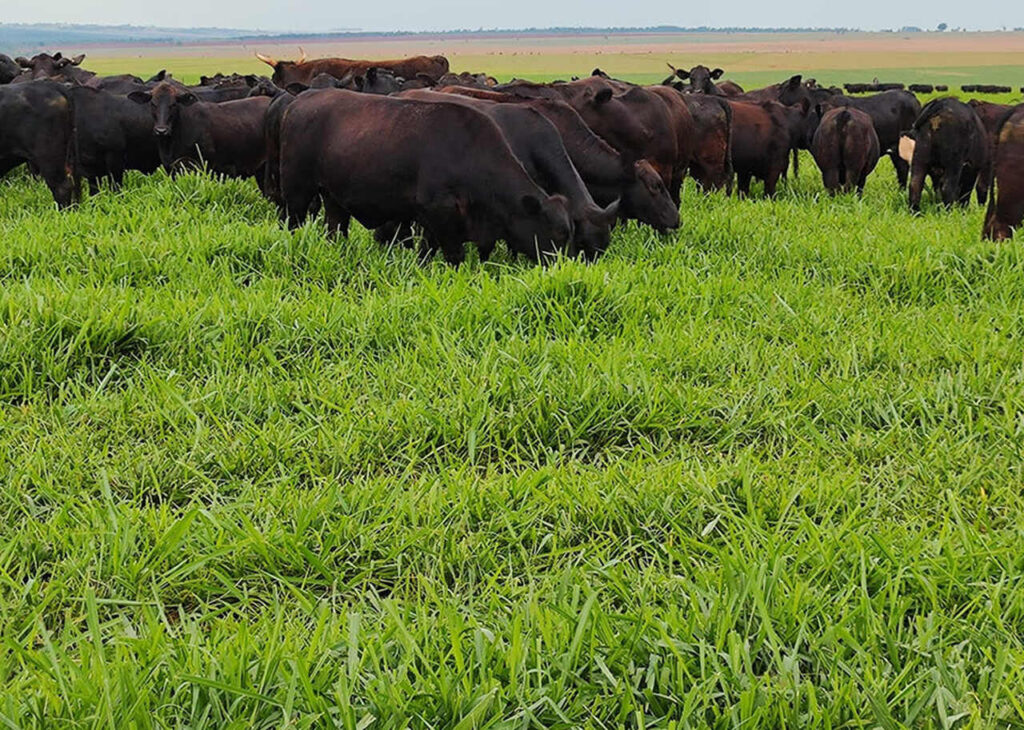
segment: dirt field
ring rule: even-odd
[[[762,83],[790,73],[812,74],[829,83],[880,78],[897,81],[1005,83],[1018,87],[1024,84],[1024,32],[956,34],[940,33],[675,34],[508,36],[446,36],[374,37],[327,41],[315,38],[291,39],[286,43],[208,44],[185,46],[130,46],[86,48],[90,67],[103,72],[151,72],[165,67],[180,76],[216,71],[256,72],[267,68],[252,56],[257,50],[278,58],[295,58],[300,46],[311,56],[390,58],[418,54],[445,54],[457,70],[487,71],[501,78],[524,76],[546,79],[588,74],[596,65],[617,76],[647,82],[664,77],[666,61],[683,67],[698,63],[725,68],[729,76],[743,83]]]

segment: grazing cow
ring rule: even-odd
[[[965,85],[961,86],[962,91],[969,93],[982,93],[989,94],[1012,93],[1012,88],[1008,86],[998,85],[989,85],[982,84],[978,85]]]
[[[909,91],[914,93],[921,94],[929,94],[935,92],[935,87],[930,84],[911,84],[908,88]]]
[[[534,181],[549,194],[559,194],[567,198],[570,214],[574,225],[576,250],[593,260],[607,249],[611,228],[618,216],[619,201],[615,201],[603,209],[596,204],[570,159],[558,130],[540,112],[521,104],[509,104],[429,90],[414,90],[401,93],[400,97],[436,103],[460,104],[479,111],[487,116],[498,125],[511,149]],[[485,260],[490,252],[481,249],[481,255]]]
[[[327,89],[302,93],[285,111],[281,131],[281,188],[291,228],[302,224],[316,195],[321,195],[329,227],[335,233],[346,232],[351,216],[369,228],[377,228],[389,222],[418,223],[425,229],[424,255],[440,248],[448,262],[456,265],[465,259],[464,241],[474,241],[486,248],[503,238],[510,250],[536,259],[565,248],[572,238],[572,225],[564,197],[547,195],[531,178],[511,150],[500,130],[484,113],[456,104],[427,103],[417,100],[361,94],[345,90]]]
[[[407,79],[415,79],[420,73],[436,81],[449,71],[449,61],[443,56],[419,56],[403,59],[372,61],[337,58],[321,58],[307,61],[304,53],[300,61],[283,61],[258,53],[255,57],[274,68],[272,79],[280,88],[287,88],[289,84],[297,82],[308,85],[317,74],[326,73],[340,79],[344,78],[347,74],[364,74],[373,67],[390,71],[395,75]]]
[[[46,182],[58,207],[65,208],[78,200],[74,147],[74,119],[72,103],[67,89],[58,82],[45,80],[26,84],[0,86],[0,164],[0,177],[22,163],[27,163]]]
[[[787,168],[791,139],[789,123],[784,114],[785,106],[776,102],[767,101],[763,102],[729,100],[733,120],[731,144],[732,161],[737,177],[737,189],[740,197],[748,196],[752,177],[763,180],[766,197],[775,196],[778,181]]]
[[[1024,105],[1019,105],[1004,118],[998,131],[993,166],[994,191],[992,190],[983,231],[983,238],[999,241],[1011,238],[1024,220]]]
[[[158,84],[150,91],[135,91],[127,96],[135,103],[149,105],[153,122],[153,132],[157,138],[161,162],[167,172],[174,174],[180,164],[207,164],[211,171],[229,176],[242,177],[257,176],[264,164],[266,147],[263,135],[263,118],[271,100],[265,95],[219,103],[200,101],[191,90],[166,81]]]
[[[626,157],[635,160],[645,159],[654,167],[668,188],[674,202],[679,202],[677,169],[679,161],[676,127],[670,111],[661,98],[647,89],[628,85],[594,76],[569,83],[538,84],[523,82],[501,85],[497,90],[523,98],[546,98],[563,100],[575,109],[592,130]]]
[[[948,85],[942,84],[937,84],[935,87],[935,91],[938,92],[947,92],[948,90]]]
[[[909,191],[909,203],[913,211],[919,211],[922,192],[926,175],[931,177],[933,186],[947,208],[957,203],[965,207],[969,202],[972,188],[976,188],[979,203],[986,203],[990,164],[989,145],[984,126],[973,108],[953,98],[935,99],[925,106],[912,128],[904,136],[901,147],[904,154],[909,153],[911,168]]]
[[[731,151],[732,121],[732,106],[722,98],[704,94],[688,94],[683,97],[691,113],[695,128],[695,149],[690,165],[690,174],[701,188],[708,190],[716,190],[725,189],[727,194],[731,193],[733,170]]]
[[[444,87],[443,92],[486,99],[497,102],[526,105],[544,115],[558,130],[570,159],[597,204],[605,208],[616,200],[621,200],[619,214],[622,219],[633,219],[651,226],[661,233],[679,226],[679,207],[674,204],[662,179],[646,160],[635,160],[622,154],[593,132],[575,110],[565,102],[553,99],[523,99],[498,92],[458,87]]]
[[[156,139],[153,134],[153,121],[148,109],[123,96],[84,86],[70,88],[70,95],[73,101],[79,173],[87,181],[91,194],[98,193],[100,179],[107,178],[114,190],[121,186],[125,170],[136,170],[146,173],[154,172],[161,164]]]
[[[867,177],[877,164],[880,154],[880,145],[871,117],[859,110],[848,107],[829,108],[819,105],[816,112],[820,119],[811,144],[811,152],[822,173],[824,187],[833,195],[839,192],[850,192],[855,188],[862,196]]]
[[[22,73],[22,67],[15,61],[5,54],[0,53],[0,85],[9,84]]]
[[[832,96],[827,101],[834,106],[843,105],[858,109],[866,113],[872,118],[879,141],[882,154],[889,154],[896,171],[898,184],[901,189],[906,188],[909,166],[906,161],[902,159],[899,153],[900,138],[903,133],[911,128],[921,111],[921,104],[913,93],[896,90],[879,93],[873,96],[856,98],[841,96]]]

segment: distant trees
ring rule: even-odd
[[[948,24],[944,22],[942,22],[937,26],[937,30],[940,32],[945,32],[948,28]]]

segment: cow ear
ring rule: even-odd
[[[150,103],[152,96],[151,92],[145,91],[132,91],[127,96],[128,99],[138,104],[146,104]]]
[[[617,220],[620,207],[621,199],[617,198],[603,210],[602,215],[609,224],[613,223]]]
[[[200,84],[204,86],[209,85],[210,79],[210,77],[203,75],[201,75],[199,80]]]
[[[686,80],[690,79],[690,72],[682,69],[678,69],[675,73],[676,76],[682,80]]]
[[[801,85],[802,81],[802,75],[793,75],[785,84],[788,88],[793,89],[797,88]]]
[[[377,79],[378,75],[378,71],[377,67],[371,67],[367,69],[365,76],[366,81],[370,83],[375,83]]]
[[[710,77],[716,80],[720,78],[724,75],[724,70],[720,68],[717,68],[710,72]]]
[[[310,87],[300,82],[293,82],[288,84],[285,90],[288,94],[297,95],[310,88]]]
[[[77,66],[81,64],[85,57],[85,54],[80,54],[77,56],[73,57],[70,61],[71,64]]]
[[[198,101],[198,97],[194,94],[190,92],[186,92],[177,96],[177,102],[184,106],[190,106]]]
[[[32,68],[32,63],[29,59],[20,56],[15,58],[16,63],[23,68]]]
[[[527,214],[532,215],[539,215],[543,209],[539,198],[531,194],[526,194],[521,199],[522,206]]]
[[[62,53],[58,51],[57,53],[56,53],[51,56],[52,60],[56,61],[61,59],[62,57]]]
[[[600,105],[606,103],[611,100],[613,94],[613,90],[609,88],[603,88],[595,94],[594,100],[596,104]]]

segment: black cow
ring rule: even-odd
[[[125,170],[137,170],[147,174],[154,171],[161,165],[156,139],[153,134],[153,120],[148,109],[123,96],[84,86],[77,86],[70,90],[74,108],[79,174],[87,181],[91,194],[97,194],[100,180],[106,177],[115,190],[121,185]]]
[[[22,67],[15,61],[5,54],[0,53],[0,85],[10,83],[22,73]]]
[[[262,181],[261,169],[265,161],[265,144],[263,132],[264,115],[271,101],[269,97],[261,96],[218,103],[200,101],[192,91],[164,80],[150,91],[135,91],[128,95],[133,102],[150,107],[162,165],[169,173],[174,173],[180,164],[195,165],[206,163],[213,172],[236,177],[256,176]]]
[[[1024,105],[1019,105],[1005,117],[997,133],[997,141],[994,154],[993,171],[994,190],[992,190],[983,231],[983,238],[999,241],[1009,239],[1024,221]]]
[[[465,258],[464,241],[473,241],[486,247],[503,238],[511,250],[535,259],[567,247],[574,233],[564,197],[547,195],[530,177],[510,149],[499,128],[484,114],[458,104],[443,104],[327,89],[307,92],[295,98],[284,114],[281,131],[281,189],[292,228],[302,224],[315,197],[321,194],[329,228],[336,233],[346,232],[351,216],[372,229],[390,222],[419,223],[425,230],[425,253],[440,248],[448,262],[457,265]]]
[[[785,114],[786,106],[775,102],[740,101],[728,99],[732,112],[732,128],[731,147],[732,163],[737,176],[737,188],[739,196],[743,197],[749,194],[751,180],[755,178],[763,180],[766,197],[775,196],[777,183],[787,168],[789,151],[791,147],[791,136],[788,119]]]
[[[972,188],[976,188],[979,202],[984,204],[987,198],[990,163],[989,145],[985,129],[978,115],[970,106],[952,98],[935,99],[926,105],[910,131],[905,134],[901,147],[911,160],[911,175],[909,189],[909,203],[913,211],[919,211],[925,177],[930,175],[934,188],[947,208],[957,203],[965,207],[969,202]]]
[[[461,104],[482,112],[498,125],[511,149],[534,181],[549,194],[559,194],[567,198],[570,215],[574,224],[576,249],[589,259],[595,258],[605,251],[610,240],[610,230],[618,215],[619,201],[615,201],[603,209],[596,204],[570,159],[558,130],[540,112],[522,104],[507,104],[460,95],[441,93],[429,90],[416,90],[401,93],[400,97],[432,102]],[[490,252],[481,249],[481,257],[486,259]]]
[[[16,60],[25,71],[21,76],[14,80],[19,83],[30,80],[51,79],[84,83],[94,76],[95,73],[79,68],[86,55],[82,54],[69,59],[58,52],[52,55],[45,53],[38,54],[29,59],[20,57]]]
[[[58,207],[65,208],[78,200],[74,147],[74,119],[72,102],[68,90],[58,82],[45,80],[26,84],[0,86],[0,164],[0,177],[25,162],[46,182]]]
[[[591,130],[577,112],[565,102],[554,99],[523,99],[499,92],[461,87],[444,87],[441,91],[504,103],[523,104],[541,113],[558,129],[567,153],[597,204],[603,207],[617,200],[621,201],[619,213],[623,219],[633,219],[651,226],[660,232],[679,227],[679,209],[673,202],[663,181],[647,160],[635,160],[621,153]]]
[[[935,92],[935,87],[930,84],[911,84],[908,88],[908,90],[914,93],[921,94],[929,94]]]

